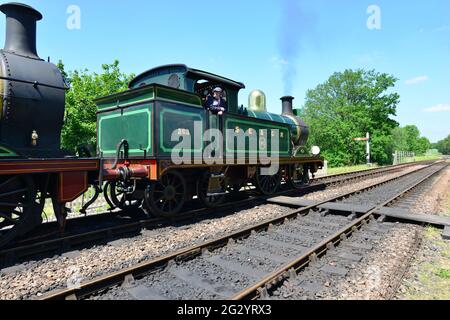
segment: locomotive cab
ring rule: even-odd
[[[174,64],[159,67],[149,70],[139,75],[130,83],[129,88],[134,89],[151,84],[157,84],[170,87],[176,89],[190,92],[199,96],[204,103],[215,87],[221,87],[224,91],[224,97],[228,106],[228,112],[239,113],[238,102],[238,95],[240,90],[245,88],[245,84],[207,72],[195,69],[189,68],[185,65],[181,64]]]

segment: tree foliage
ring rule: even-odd
[[[429,140],[425,137],[421,137],[421,133],[419,129],[413,125],[407,125],[409,126],[395,128],[393,131],[394,145],[395,150],[400,151],[406,151],[413,152],[417,155],[423,155],[431,148],[431,144]]]
[[[399,124],[390,117],[395,115],[400,96],[394,92],[389,92],[390,88],[394,87],[397,79],[390,75],[373,71],[357,70],[346,70],[346,71],[333,74],[326,82],[307,92],[306,101],[302,111],[302,116],[311,128],[310,144],[321,146],[324,154],[331,166],[352,165],[364,163],[366,156],[365,143],[354,142],[352,138],[365,137],[368,131],[371,135],[372,161],[382,164],[389,163],[392,159],[394,142],[392,132]]]
[[[96,144],[96,107],[94,100],[100,97],[109,95],[126,90],[134,75],[121,72],[119,65],[119,61],[115,60],[112,64],[103,64],[101,73],[90,72],[86,69],[67,72],[62,61],[58,62],[58,67],[69,83],[71,88],[66,95],[66,114],[64,126],[62,132],[62,148],[68,151],[75,152],[78,146],[85,144]]]
[[[441,153],[445,155],[450,155],[450,135],[444,139],[438,142],[434,145],[439,151]]]

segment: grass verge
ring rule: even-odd
[[[379,167],[379,166],[374,164],[374,165],[371,166],[365,165],[352,166],[336,168],[328,168],[328,175],[342,174],[345,173],[362,171]]]
[[[406,284],[406,289],[403,293],[403,298],[410,300],[450,300],[450,241],[442,239],[442,230],[431,227],[427,227],[424,233],[423,243],[421,253],[417,258],[413,270],[414,278],[408,280]],[[447,199],[445,214],[450,217],[450,193]]]

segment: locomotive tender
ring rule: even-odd
[[[94,201],[102,190],[111,208],[127,209],[141,207],[150,214],[171,218],[180,211],[186,202],[196,199],[209,207],[219,206],[228,194],[236,192],[251,182],[261,194],[274,195],[283,182],[294,189],[308,182],[310,172],[314,174],[324,163],[316,150],[313,155],[306,148],[309,132],[307,125],[296,115],[292,105],[293,97],[282,97],[282,115],[266,112],[265,95],[260,91],[251,92],[248,109],[238,105],[238,92],[245,88],[243,84],[226,78],[179,64],[159,67],[145,72],[132,80],[127,91],[98,99],[97,140],[97,157],[82,158],[69,155],[60,148],[60,135],[64,117],[65,81],[56,66],[39,58],[36,49],[36,23],[43,17],[38,11],[26,5],[15,3],[0,5],[0,10],[7,15],[6,40],[5,47],[0,54],[0,247],[42,224],[42,213],[46,199],[51,199],[56,216],[62,229],[66,221],[66,203],[73,201],[94,185],[96,192]],[[206,133],[210,129],[216,129],[223,133],[221,160],[212,164],[200,158],[208,147]],[[223,116],[215,115],[204,108],[204,101],[215,87],[222,87],[228,108]],[[191,148],[182,150],[192,155],[192,162],[179,163],[173,160],[173,154],[178,153],[179,139],[173,139],[174,132],[191,142]],[[264,175],[262,169],[268,166],[255,156],[261,152],[279,160],[279,170],[271,175]],[[244,145],[236,145],[235,140],[240,135],[245,135]],[[273,142],[280,147],[272,150]],[[195,134],[200,127],[200,136]]]

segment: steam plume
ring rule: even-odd
[[[302,9],[300,4],[302,0],[281,0],[280,2],[282,7],[281,24],[280,28],[279,41],[280,61],[282,61],[281,65],[285,94],[292,96],[295,78],[297,74],[296,61],[300,53],[302,42],[308,26],[308,18]]]

